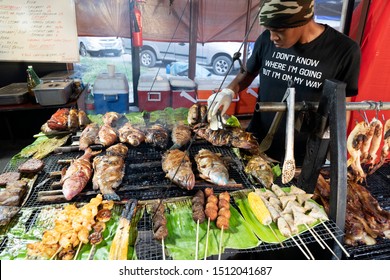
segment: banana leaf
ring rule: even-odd
[[[136,125],[145,125],[144,118],[144,113],[142,112],[132,112],[124,114],[131,124]],[[96,114],[92,115],[88,115],[88,117],[91,121],[92,122],[97,123],[100,125],[104,124],[103,123],[103,119],[102,118],[104,114]]]
[[[192,215],[191,200],[188,199],[173,203],[167,203],[167,207],[170,211],[167,215],[167,227],[169,234],[165,241],[165,245],[167,249],[167,253],[175,260],[188,260],[195,259],[195,254],[196,232],[197,223],[193,220]],[[257,247],[261,243],[252,231],[250,226],[242,217],[234,207],[231,208],[230,228],[223,231],[222,252],[227,248],[234,249],[248,249]],[[210,222],[208,246],[206,256],[217,255],[219,252],[219,247],[221,234],[221,230],[216,227],[215,222]],[[207,220],[199,226],[199,237],[198,258],[203,259],[205,255],[205,251],[207,234]]]
[[[5,238],[7,242],[5,248],[0,254],[0,260],[18,260],[27,259],[27,244],[41,241],[44,231],[54,227],[54,223],[56,216],[67,204],[59,204],[54,206],[50,206],[23,208],[16,219],[11,222],[9,226],[0,228],[0,239],[3,240]],[[113,209],[111,218],[106,224],[106,228],[103,234],[103,241],[97,245],[94,259],[103,260],[107,260],[111,244],[115,234],[122,209],[122,207],[115,205]],[[140,218],[143,214],[143,209],[139,208],[132,220],[128,254],[128,259],[136,259],[135,244],[137,236],[137,224]],[[78,260],[87,260],[91,249],[91,244],[83,244],[77,257]],[[34,225],[29,226],[30,222]]]
[[[149,119],[150,123],[153,123],[158,122],[166,125],[170,127],[173,127],[176,123],[181,122],[188,124],[187,120],[188,112],[188,108],[178,108],[174,109],[170,107],[168,107],[163,110],[159,110],[153,111],[149,113]]]
[[[240,210],[244,218],[251,227],[254,232],[263,242],[268,243],[279,243],[289,239],[289,238],[281,234],[275,222],[273,222],[268,226],[261,224],[253,213],[248,203],[247,194],[253,191],[249,189],[247,190],[242,190],[236,191],[231,194],[236,204]],[[307,232],[307,228],[303,225],[298,226],[299,233]],[[313,228],[322,222],[318,220],[318,221],[308,226]],[[286,192],[290,192],[290,187],[281,188]],[[315,203],[318,205],[314,200],[309,200]],[[319,205],[321,208],[323,210],[322,206]],[[272,229],[271,231],[270,226]]]
[[[65,135],[51,136],[46,136],[44,135],[39,137],[31,144],[22,149],[19,153],[12,157],[10,163],[11,165],[16,164],[19,159],[33,157],[39,159],[43,158],[49,154],[54,151],[54,149],[66,143],[70,136],[70,133]]]

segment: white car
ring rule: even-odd
[[[101,56],[109,54],[113,54],[115,56],[120,56],[123,51],[122,42],[121,38],[115,37],[78,37],[79,47],[79,52],[81,56],[87,56],[88,54],[92,56]]]
[[[237,42],[213,42],[204,44],[200,43],[197,44],[197,54],[196,63],[212,69],[215,75],[225,75],[229,69],[232,63],[234,54],[240,49],[241,43]],[[157,61],[161,61],[165,63],[180,61],[188,62],[189,52],[189,43],[176,43],[149,41],[143,41],[143,45],[140,52],[140,65],[147,67],[154,67]],[[238,70],[239,66],[238,61],[236,62],[233,68]],[[243,48],[239,51],[243,54]],[[126,50],[126,43],[123,44]],[[247,55],[250,56],[250,50]],[[240,58],[242,59],[242,54]]]

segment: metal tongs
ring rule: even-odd
[[[289,182],[294,178],[296,166],[295,167],[294,148],[294,133],[295,111],[295,88],[293,87],[293,83],[291,80],[288,82],[288,86],[287,93],[288,91],[287,102],[287,110],[286,129],[285,150],[285,154],[284,161],[282,169],[282,183],[285,184]]]

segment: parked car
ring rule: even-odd
[[[205,44],[199,43],[197,45],[197,64],[202,65],[208,68],[211,68],[215,75],[225,75],[231,65],[233,60],[232,58],[235,53],[240,49],[241,43],[237,42],[214,42]],[[154,67],[158,61],[162,61],[163,63],[167,63],[179,61],[184,61],[188,62],[189,54],[189,43],[183,42],[179,43],[175,42],[166,42],[148,41],[144,40],[140,53],[140,64],[145,67]],[[130,39],[122,39],[123,43],[124,49],[130,49]],[[235,69],[239,68],[238,62],[233,68]],[[242,49],[240,53],[244,53]],[[250,56],[250,51],[247,52]]]
[[[109,54],[113,54],[115,56],[119,56],[123,53],[122,41],[120,38],[114,37],[78,37],[79,47],[79,52],[81,56],[87,56],[88,54],[92,56],[101,56]]]

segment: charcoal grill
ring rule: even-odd
[[[130,148],[126,160],[125,176],[121,185],[116,191],[123,199],[132,198],[144,200],[193,195],[200,188],[210,187],[210,183],[200,179],[196,171],[194,157],[199,150],[204,148],[216,153],[220,153],[225,160],[227,160],[230,178],[243,188],[252,188],[251,183],[243,171],[244,165],[230,147],[218,147],[202,141],[198,143],[194,142],[189,151],[190,158],[192,162],[197,182],[193,190],[189,191],[180,188],[174,185],[166,178],[161,166],[161,159],[164,151],[156,149],[146,144]],[[36,180],[36,186],[27,201],[24,207],[37,207],[52,204],[47,202],[40,202],[38,198],[39,192],[51,190],[51,184],[60,178],[50,178],[48,173],[61,170],[63,165],[58,163],[59,160],[81,157],[82,151],[63,154],[52,154],[44,159],[45,167]],[[138,224],[138,238],[136,249],[138,259],[153,260],[163,259],[161,244],[153,239],[151,216],[146,211]],[[284,255],[286,251],[292,250],[292,254],[289,259],[303,257],[292,240],[283,241],[284,249],[278,244],[262,244],[256,248],[245,250],[226,250],[223,256],[225,258],[234,258],[238,255],[242,258],[268,258],[267,254],[276,252],[276,259]],[[321,249],[308,231],[301,235],[302,240],[309,246],[314,254]],[[92,187],[89,183],[82,192],[89,192],[93,194],[82,196],[76,196],[72,201],[85,202],[96,195],[96,192],[92,192]],[[315,229],[322,238],[332,247],[332,237],[323,226],[319,225]],[[333,221],[327,221],[326,223],[336,237],[340,237],[344,234]],[[19,163],[12,165],[8,164],[3,172],[15,170]],[[217,192],[237,189],[230,187],[218,187]],[[7,248],[7,242],[3,239],[0,250]],[[30,217],[30,223],[34,223],[34,217]],[[237,207],[232,200],[232,207]]]

